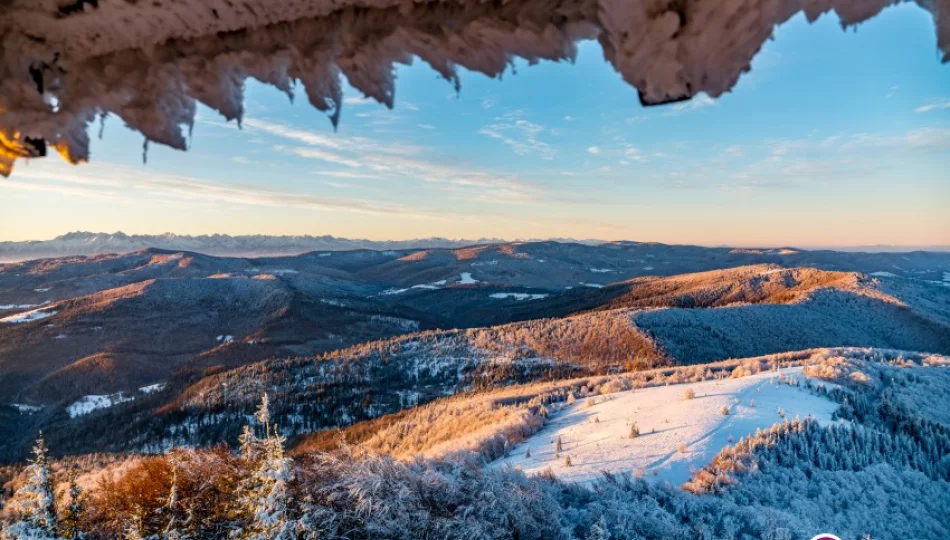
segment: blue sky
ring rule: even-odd
[[[950,244],[950,66],[940,64],[931,15],[910,4],[891,8],[854,30],[843,31],[833,15],[809,25],[800,15],[779,29],[732,92],[714,100],[704,95],[684,104],[647,108],[604,60],[595,42],[581,43],[576,63],[518,63],[500,81],[464,72],[459,95],[422,62],[399,67],[395,110],[389,110],[348,89],[338,132],[323,114],[308,105],[301,89],[294,104],[274,88],[249,83],[243,130],[201,107],[190,151],[184,153],[153,145],[142,164],[142,138],[113,118],[106,122],[104,138],[93,143],[91,164],[71,168],[53,158],[18,165],[0,205],[0,239],[43,239],[75,229],[135,233],[327,234],[378,239],[434,236],[526,238],[560,237],[622,239],[715,245],[785,245]]]

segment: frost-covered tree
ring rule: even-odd
[[[65,509],[62,517],[59,521],[60,530],[60,534],[63,538],[73,540],[80,540],[86,537],[81,529],[80,522],[85,511],[85,502],[86,497],[82,490],[79,486],[77,480],[77,475],[74,470],[70,475],[69,484],[69,502]]]
[[[235,531],[231,537],[250,540],[292,540],[308,536],[304,521],[296,519],[292,492],[293,474],[293,461],[284,454],[285,439],[270,422],[269,400],[265,392],[254,418],[263,426],[264,438],[258,438],[250,427],[246,427],[241,439],[242,453],[250,468],[250,474],[241,487],[241,507],[248,524]]]
[[[605,519],[602,515],[591,527],[586,540],[610,540],[611,536]]]
[[[54,489],[51,481],[47,450],[41,433],[33,449],[34,458],[26,470],[27,481],[14,495],[9,505],[16,517],[14,521],[4,526],[0,535],[1,540],[51,540],[58,539]]]

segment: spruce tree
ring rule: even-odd
[[[33,449],[34,457],[26,471],[27,481],[14,495],[8,506],[16,516],[15,521],[3,527],[0,536],[1,540],[58,540],[55,507],[55,497],[49,470],[48,454],[41,432]]]
[[[69,503],[65,510],[63,517],[59,520],[60,530],[60,534],[63,538],[71,540],[80,540],[85,538],[85,534],[81,531],[80,524],[82,517],[85,512],[85,495],[77,482],[77,474],[74,470],[70,475],[69,486]]]

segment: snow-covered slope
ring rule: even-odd
[[[182,150],[187,148],[187,128],[193,127],[198,101],[217,111],[228,120],[242,119],[245,79],[256,78],[292,96],[299,81],[310,103],[338,123],[342,102],[342,76],[360,92],[392,108],[394,102],[395,64],[410,62],[417,55],[457,89],[461,86],[456,66],[493,76],[501,76],[515,56],[533,61],[573,59],[579,39],[598,39],[608,60],[628,84],[636,87],[642,104],[656,104],[688,99],[703,91],[714,98],[731,89],[776,27],[801,11],[811,20],[833,9],[846,26],[871,18],[893,2],[881,0],[741,0],[723,3],[718,0],[516,0],[499,4],[472,1],[354,0],[177,0],[162,2],[134,2],[130,0],[7,0],[0,2],[0,173],[9,176],[15,159],[45,156],[54,149],[73,164],[89,158],[89,127],[98,116],[115,115],[147,139]],[[946,0],[916,2],[934,14],[940,48],[950,49],[950,26]]]
[[[820,422],[828,422],[839,405],[788,382],[802,380],[801,368],[789,368],[778,372],[765,372],[747,377],[619,392],[586,400],[580,400],[553,418],[545,428],[512,449],[510,456],[495,462],[496,467],[512,466],[534,474],[550,470],[561,479],[572,481],[589,481],[602,476],[602,472],[631,472],[678,485],[688,480],[692,471],[704,465],[725,446],[743,437],[789,418],[812,416]],[[640,435],[630,439],[632,421],[637,424]],[[683,393],[690,389],[695,393],[694,399],[685,399]],[[559,437],[561,441],[561,452],[556,448]],[[729,415],[723,415],[723,408],[729,408]]]

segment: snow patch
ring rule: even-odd
[[[150,394],[162,391],[166,387],[166,383],[160,382],[138,388],[139,392],[146,394]]]
[[[378,294],[381,296],[401,294],[409,290],[408,288],[391,288],[383,291]]]
[[[591,288],[595,288],[599,289],[604,287],[605,286],[601,284],[591,283],[588,283],[582,282],[578,285]]]
[[[464,284],[474,284],[480,282],[473,278],[471,273],[467,272],[460,273],[460,281],[457,283]]]
[[[29,415],[38,412],[42,410],[41,406],[30,405],[26,404],[12,403],[11,406],[15,408],[20,414],[24,414]]]
[[[611,273],[616,271],[612,269],[603,268],[605,269],[597,268],[590,268],[589,271],[595,273]]]
[[[642,270],[649,271],[654,270],[654,267],[650,266],[646,266],[642,268],[644,269]]]
[[[871,276],[880,277],[899,277],[895,274],[890,272],[884,271],[876,271],[878,272],[874,272],[870,273]]]
[[[231,343],[233,340],[233,336],[231,335],[218,335],[215,340],[223,344]]]
[[[88,414],[96,410],[108,408],[118,404],[133,401],[135,398],[124,396],[121,392],[116,394],[106,395],[87,395],[67,407],[67,412],[71,419]]]
[[[48,311],[41,309],[35,309],[33,310],[20,313],[2,318],[0,318],[0,323],[8,323],[17,324],[26,323],[47,318],[55,315],[58,311]]]
[[[838,405],[805,389],[777,381],[776,372],[766,372],[743,378],[656,387],[593,397],[594,404],[589,406],[581,399],[553,418],[543,429],[514,448],[509,456],[498,461],[493,466],[513,466],[535,475],[549,468],[563,480],[585,482],[601,477],[603,472],[644,472],[647,479],[665,481],[678,485],[688,480],[692,469],[697,469],[708,463],[723,447],[740,438],[788,419],[810,416],[823,423],[829,422]],[[797,381],[802,380],[801,367],[782,370],[783,375]],[[639,437],[629,438],[632,422],[636,422],[640,433]],[[686,400],[682,397],[686,388],[695,391],[695,399]],[[560,436],[563,448],[557,458],[555,444]],[[731,411],[727,417],[721,413],[725,406]],[[571,460],[571,467],[564,465],[567,455]],[[685,452],[678,452],[680,444],[685,444]],[[523,457],[529,448],[531,457]]]
[[[49,288],[37,288],[33,290],[36,292],[44,293],[49,291],[51,289]]]
[[[541,294],[519,293],[494,293],[489,296],[494,299],[507,299],[511,298],[519,301],[526,300],[534,300],[541,299],[545,298],[549,296],[548,294]]]
[[[268,273],[275,275],[290,275],[300,273],[296,270],[292,269],[277,269],[273,270],[269,270]]]

